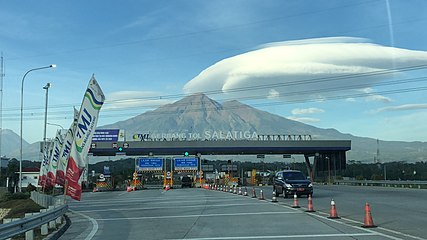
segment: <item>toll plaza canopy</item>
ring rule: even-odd
[[[307,169],[312,179],[314,179],[314,171],[309,159],[314,156],[313,165],[317,171],[326,171],[333,163],[334,169],[342,170],[346,168],[346,151],[351,150],[351,140],[312,140],[311,136],[303,135],[260,135],[257,140],[182,140],[178,139],[174,140],[165,140],[132,141],[102,142],[93,142],[89,151],[94,156],[109,156],[122,155],[131,156],[176,155],[180,156],[187,155],[193,155],[199,157],[203,155],[261,155],[262,159],[265,154],[272,155],[283,154],[283,157],[293,154],[304,155]]]
[[[337,154],[345,157],[345,152],[351,149],[351,140],[282,140],[227,140],[191,141],[179,140],[177,141],[145,141],[97,142],[92,144],[89,152],[96,156],[108,156],[123,155],[132,156],[155,155],[183,155],[186,151],[190,155],[245,155],[268,154],[302,154],[306,156],[335,155]]]

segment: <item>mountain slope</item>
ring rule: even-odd
[[[189,133],[198,133],[201,138],[205,136],[203,133],[207,131],[216,131],[231,132],[236,131],[243,132],[247,131],[262,134],[309,134],[315,139],[333,139],[352,140],[352,150],[348,152],[348,159],[367,162],[372,162],[376,153],[377,139],[359,137],[348,134],[344,134],[334,129],[323,129],[289,119],[263,111],[254,108],[236,101],[231,101],[221,104],[213,100],[202,94],[196,94],[184,98],[174,103],[165,105],[155,110],[147,112],[127,120],[99,127],[100,128],[117,128],[126,130],[127,139],[131,139],[134,134],[150,133],[151,136],[160,136],[167,133],[185,133],[187,137]],[[380,159],[383,161],[407,161],[411,162],[427,160],[427,143],[423,142],[408,142],[380,141]]]
[[[20,140],[20,136],[11,130],[7,129],[2,129],[1,132],[2,139],[1,144],[1,155],[9,157],[13,155],[13,157],[19,157]],[[23,149],[24,149],[28,148],[30,144],[24,140],[23,141]],[[18,155],[12,154],[17,151]]]

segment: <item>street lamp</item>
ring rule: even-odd
[[[29,73],[33,71],[45,69],[50,68],[54,68],[57,66],[53,64],[48,66],[38,68],[34,68],[27,71],[24,75],[21,82],[21,99],[20,114],[20,154],[19,173],[19,192],[22,192],[22,170],[23,150],[23,104],[24,82],[25,78]]]
[[[45,123],[48,125],[56,126],[61,128],[63,131],[64,127],[61,126],[63,125],[52,123]]]

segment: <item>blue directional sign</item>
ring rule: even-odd
[[[163,170],[163,159],[161,158],[142,158],[138,159],[138,170],[143,171],[159,171]]]
[[[198,170],[198,159],[196,158],[175,158],[174,161],[174,167],[176,171],[191,170]]]

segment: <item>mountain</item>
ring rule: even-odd
[[[254,108],[236,101],[229,101],[221,104],[202,94],[196,94],[184,98],[174,103],[162,106],[155,110],[149,111],[129,119],[112,124],[98,127],[99,128],[113,128],[124,129],[126,133],[126,139],[131,139],[134,134],[149,134],[153,137],[172,137],[181,136],[190,137],[195,135],[202,138],[211,137],[216,133],[222,132],[234,134],[234,132],[283,135],[284,134],[311,135],[313,139],[336,139],[352,141],[352,150],[348,152],[347,159],[365,162],[372,162],[377,151],[377,139],[359,137],[348,134],[342,133],[334,129],[323,129],[295,121]],[[427,142],[420,142],[379,141],[381,161],[401,161],[414,162],[427,160]]]
[[[1,140],[2,138],[1,145],[1,155],[9,157],[13,156],[12,155],[17,158],[19,157],[20,141],[20,136],[11,130],[7,129],[1,129]],[[24,140],[23,141],[23,149],[27,149],[30,145],[29,143]]]

